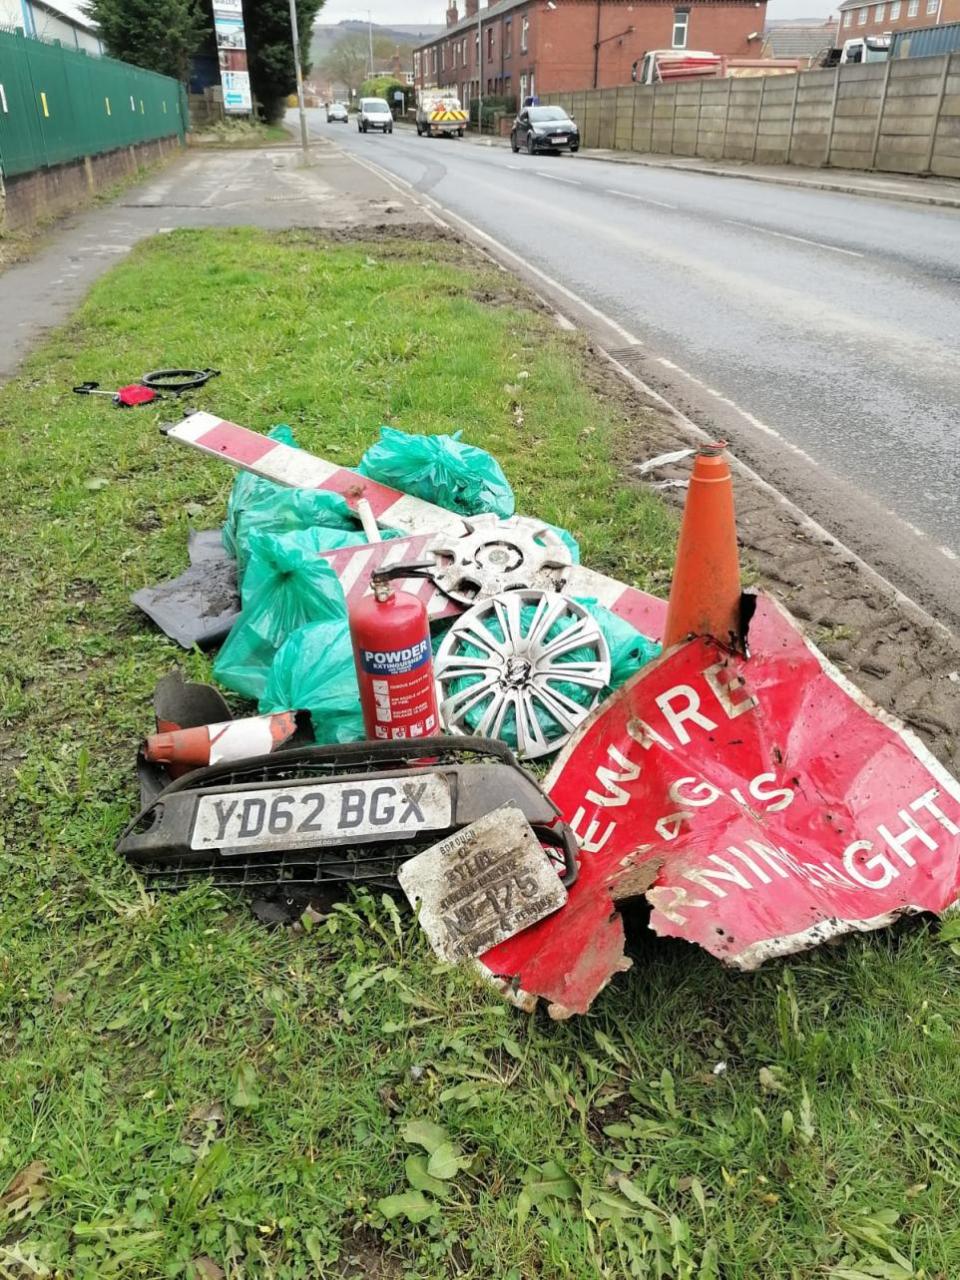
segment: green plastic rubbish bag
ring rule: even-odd
[[[221,534],[224,547],[237,561],[239,579],[243,581],[249,557],[249,540],[253,531],[280,534],[291,531],[321,528],[332,531],[327,545],[319,548],[328,550],[353,543],[332,535],[361,532],[361,522],[340,494],[313,488],[291,488],[243,471],[236,478],[228,501],[227,516]],[[271,429],[268,438],[297,448],[291,429],[282,425]],[[366,537],[359,536],[356,543],[369,541]],[[397,536],[392,531],[382,536]]]
[[[326,560],[288,535],[279,536],[255,532],[250,535],[250,563],[247,572],[256,588],[244,592],[243,607],[214,664],[214,678],[225,687],[253,700],[259,700],[264,695],[268,675],[276,653],[293,632],[311,622],[346,619],[346,607],[343,593],[334,571]]]
[[[228,501],[226,519],[221,532],[222,542],[229,555],[238,559],[237,541],[238,525],[243,513],[247,508],[256,504],[266,495],[275,494],[281,487],[273,482],[250,472],[240,470],[236,475]],[[267,439],[297,448],[291,428],[283,423],[271,429],[267,434]]]
[[[313,722],[315,741],[322,744],[344,743],[363,740],[365,735],[356,674],[345,608],[340,618],[311,623],[290,634],[275,656],[259,706],[262,713],[292,709],[310,711]]]
[[[628,681],[632,676],[661,652],[661,646],[656,642],[647,638],[629,623],[622,619],[593,598],[580,598],[577,602],[586,609],[597,622],[609,648],[611,663],[611,674],[610,683],[601,695],[601,701]]]
[[[358,467],[360,473],[381,483],[463,515],[492,513],[504,519],[514,514],[515,504],[513,492],[501,468],[494,458],[482,449],[462,442],[459,431],[451,435],[425,435],[411,434],[382,425],[380,440],[365,452]]]
[[[368,545],[369,541],[365,534],[360,531],[348,531],[318,526],[271,535],[284,551],[301,552],[307,556],[314,556],[343,547]],[[259,554],[250,554],[241,582],[241,599],[245,603],[256,595],[265,579],[271,579],[275,574],[274,555],[272,550],[270,555],[265,558]],[[383,531],[384,539],[397,536],[394,531]]]

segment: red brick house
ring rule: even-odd
[[[883,0],[879,3],[864,3],[860,0],[845,0],[839,5],[840,14],[837,32],[837,44],[841,46],[847,40],[866,35],[872,36],[960,21],[960,0]]]
[[[462,15],[454,1],[447,10],[447,30],[414,51],[414,81],[417,86],[452,87],[463,102],[476,97],[479,81],[478,65],[482,65],[483,95],[514,96],[520,101],[528,95],[630,84],[632,65],[651,49],[688,48],[738,56],[760,56],[767,0],[491,0],[481,8],[478,0],[465,0]],[[478,56],[482,31],[482,64]]]

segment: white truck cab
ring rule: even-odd
[[[850,39],[844,42],[839,60],[841,64],[883,62],[888,59],[890,47],[890,38],[886,36],[864,36]]]

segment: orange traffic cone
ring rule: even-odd
[[[143,757],[150,762],[170,766],[174,775],[207,765],[271,753],[289,742],[301,726],[298,722],[306,719],[305,713],[284,712],[159,733],[145,739]]]
[[[731,473],[724,454],[725,442],[700,447],[695,458],[680,531],[663,644],[665,649],[692,636],[709,636],[731,647],[742,648],[740,617],[741,588]]]

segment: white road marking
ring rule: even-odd
[[[676,210],[679,206],[665,202],[638,195],[628,192],[616,189],[605,189],[605,193],[668,209],[672,210]]]
[[[857,258],[865,257],[863,253],[802,237],[779,232],[740,220],[722,219],[725,224],[743,227],[767,235],[808,245],[817,248]]]
[[[581,186],[584,184],[577,180],[570,179],[538,170],[536,174],[547,179],[564,183],[571,185]]]

